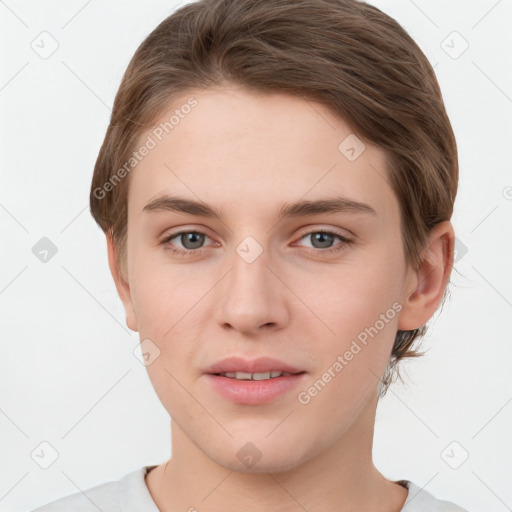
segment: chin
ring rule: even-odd
[[[241,473],[252,474],[277,473],[285,472],[294,469],[307,459],[306,455],[297,450],[297,443],[290,439],[288,445],[281,440],[277,443],[269,440],[264,440],[252,442],[247,440],[249,436],[245,436],[243,441],[231,441],[224,445],[222,451],[218,451],[218,444],[214,453],[205,451],[205,454],[215,462],[230,470]]]
[[[236,458],[227,460],[217,460],[216,462],[229,470],[246,474],[276,474],[286,472],[295,468],[302,462],[297,459],[291,460],[286,457],[280,458],[273,456],[264,460],[263,456],[258,462],[251,466],[250,466]]]

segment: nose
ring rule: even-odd
[[[243,252],[244,245],[238,247],[239,251],[234,250],[228,263],[229,267],[229,272],[221,282],[217,290],[215,313],[218,323],[225,329],[229,328],[249,335],[256,334],[263,329],[281,329],[287,324],[289,316],[287,300],[288,292],[283,278],[279,274],[269,257],[268,251],[264,250],[253,260],[255,246],[249,246],[249,251]]]

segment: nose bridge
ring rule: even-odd
[[[231,270],[224,280],[218,303],[217,312],[219,322],[223,324],[230,324],[234,329],[250,331],[267,324],[281,324],[284,320],[283,313],[285,312],[284,297],[282,285],[266,265],[272,266],[270,258],[270,252],[252,236],[247,236],[235,248],[229,259],[228,265]]]

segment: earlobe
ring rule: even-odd
[[[129,284],[120,271],[120,267],[114,241],[111,233],[107,231],[106,236],[109,267],[119,296],[124,306],[126,314],[126,322],[128,327],[133,331],[137,332],[138,330],[135,313],[133,306]]]
[[[406,286],[404,291],[403,306],[398,324],[398,330],[413,330],[425,325],[437,309],[443,297],[453,267],[454,245],[455,237],[453,227],[449,221],[443,221],[435,226],[432,230],[426,245],[422,253],[422,262],[418,271],[409,270],[409,278],[406,282]]]

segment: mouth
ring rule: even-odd
[[[242,405],[261,405],[270,403],[280,398],[284,399],[304,381],[307,372],[278,360],[270,358],[261,358],[253,360],[248,360],[237,357],[231,357],[217,362],[208,368],[205,376],[209,386],[216,394],[232,403]]]
[[[243,380],[247,380],[260,381],[274,379],[281,377],[286,377],[294,375],[299,375],[305,373],[305,372],[290,373],[281,371],[268,371],[266,372],[259,372],[255,373],[245,372],[224,372],[212,374],[213,375],[225,377],[230,379]]]

